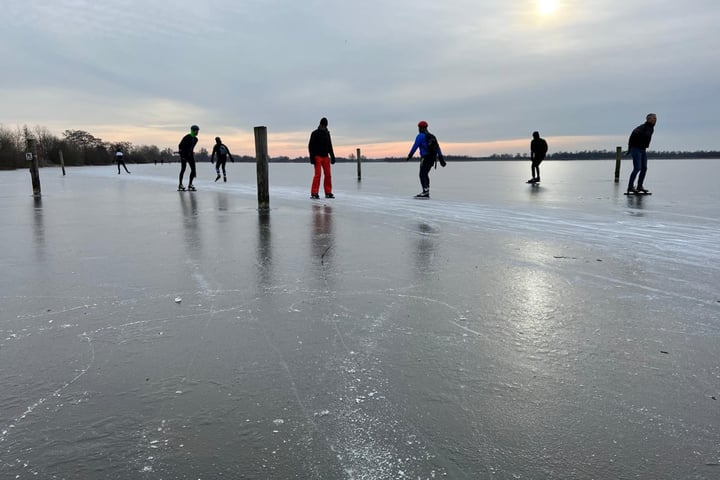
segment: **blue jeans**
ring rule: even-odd
[[[638,176],[638,188],[642,188],[647,169],[647,154],[645,150],[633,147],[629,150],[633,160],[633,169],[630,175],[628,186],[628,191],[633,188],[636,176]]]

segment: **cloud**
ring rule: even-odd
[[[184,132],[186,124],[197,123],[213,134],[250,136],[254,125],[266,125],[277,137],[279,152],[304,152],[306,136],[322,115],[330,117],[335,137],[347,144],[389,145],[412,136],[418,119],[427,119],[447,144],[456,144],[458,149],[516,141],[537,129],[561,139],[623,137],[651,110],[659,114],[657,146],[670,139],[678,144],[717,149],[714,119],[719,105],[717,81],[720,65],[714,60],[720,40],[713,32],[720,16],[714,0],[631,2],[619,0],[559,1],[555,15],[537,16],[535,1],[464,0],[442,3],[419,0],[344,2],[273,0],[156,1],[120,0],[112,2],[34,0],[30,2],[9,2],[4,11],[9,26],[0,31],[0,53],[7,67],[0,79],[1,122],[38,124],[63,128],[110,129],[117,121],[118,131],[156,132],[159,146]],[[179,131],[151,129],[148,125],[178,125]]]

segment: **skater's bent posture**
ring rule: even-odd
[[[546,155],[548,148],[547,142],[542,138],[540,136],[538,130],[532,133],[533,139],[530,144],[531,154],[531,179],[526,183],[536,183],[540,182],[540,172],[539,167]]]
[[[120,147],[118,146],[116,150],[115,156],[117,164],[118,170],[118,174],[122,174],[121,173],[120,167],[122,166],[128,174],[130,173],[124,161],[124,155]]]
[[[211,163],[215,157],[217,158],[215,166],[216,170],[216,183],[221,177],[221,169],[224,182],[227,182],[226,170],[225,166],[228,158],[233,162],[235,162],[227,146],[223,144],[220,137],[215,137],[216,144],[214,146],[211,155]]]
[[[190,164],[190,171],[188,189],[194,191],[193,181],[196,176],[196,168],[193,150],[198,141],[197,136],[199,129],[198,125],[193,125],[190,132],[183,137],[178,147],[181,160],[181,168],[179,176],[179,183],[178,190],[185,190],[183,183],[183,177],[186,169],[186,165]]]
[[[628,145],[628,153],[632,156],[633,162],[633,169],[630,175],[627,190],[627,194],[638,193],[648,193],[643,185],[647,169],[647,155],[646,151],[650,144],[657,118],[655,113],[651,113],[646,116],[646,122],[633,130],[629,138]],[[637,187],[633,186],[637,175]]]

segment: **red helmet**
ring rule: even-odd
[[[426,128],[428,127],[428,123],[425,121],[423,120],[419,122],[418,125],[419,128]]]

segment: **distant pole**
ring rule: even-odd
[[[256,156],[257,184],[258,200],[258,208],[261,210],[269,210],[269,194],[268,163],[267,130],[266,126],[256,126],[254,129]]]
[[[620,173],[621,160],[622,154],[622,147],[617,145],[616,150],[616,161],[614,179],[615,183],[619,183]]]
[[[39,174],[39,167],[37,155],[35,151],[35,142],[34,138],[28,136],[26,139],[26,159],[30,161],[30,170],[33,193],[33,197],[41,197],[41,188]]]
[[[59,156],[62,172],[62,173],[64,177],[66,173],[65,170],[64,158],[63,155],[62,150],[59,151]]]
[[[361,149],[357,147],[356,151],[357,159],[357,177],[358,181],[361,181]]]

